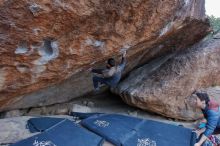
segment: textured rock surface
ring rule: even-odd
[[[196,42],[205,36],[209,30],[209,25],[205,20],[204,0],[178,0],[98,0],[82,0],[74,1],[68,0],[64,1],[58,0],[38,0],[34,1],[18,0],[0,1],[0,111],[22,108],[41,106],[64,102],[76,97],[84,95],[92,90],[91,77],[87,70],[92,67],[103,65],[104,60],[110,56],[119,57],[120,52],[123,48],[128,49],[128,62],[127,71],[156,57],[168,52],[181,49]]]
[[[212,39],[210,40],[201,42],[189,49],[181,52],[174,57],[169,56],[157,60],[152,63],[154,64],[148,64],[142,67],[131,73],[129,77],[120,84],[114,92],[118,94],[122,97],[124,101],[131,105],[136,106],[143,109],[151,111],[170,117],[179,119],[190,120],[198,118],[197,112],[192,109],[189,105],[188,98],[192,92],[198,89],[215,85],[220,85],[220,39]]]

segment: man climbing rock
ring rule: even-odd
[[[95,91],[99,91],[100,87],[99,88],[99,84],[104,84],[110,87],[116,87],[119,82],[121,78],[122,71],[124,70],[126,62],[125,55],[126,57],[126,51],[125,51],[122,56],[122,59],[120,64],[118,65],[116,65],[116,61],[112,58],[108,59],[106,67],[106,69],[92,69],[92,73],[93,73],[97,74],[93,76],[93,83],[95,90]]]

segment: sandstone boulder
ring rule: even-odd
[[[213,86],[220,85],[220,39],[214,39],[209,40],[204,40],[190,48],[186,50],[180,52],[176,55],[171,55],[160,58],[134,71],[122,82],[119,85],[114,91],[115,93],[119,94],[124,101],[129,104],[140,108],[146,110],[154,112],[169,117],[186,120],[192,120],[197,119],[200,114],[200,112],[193,109],[190,105],[188,98],[194,91],[203,88]]]
[[[209,23],[206,21],[204,5],[205,0],[147,0],[79,0],[75,1],[71,0],[38,0],[32,1],[20,0],[0,1],[0,111],[3,111],[15,109],[42,106],[65,102],[88,93],[92,91],[91,75],[87,70],[92,67],[96,67],[102,65],[107,58],[113,56],[118,60],[121,50],[128,49],[128,64],[126,70],[128,72],[138,65],[142,64],[156,57],[168,52],[182,49],[200,40],[206,35],[209,30]]]

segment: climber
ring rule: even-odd
[[[195,106],[200,109],[201,109],[207,122],[205,127],[201,129],[195,131],[198,137],[200,137],[198,141],[194,146],[202,146],[209,137],[213,134],[220,134],[220,106],[215,101],[211,100],[210,99],[207,93],[196,93],[196,95]]]
[[[93,80],[93,84],[96,92],[100,90],[99,83],[102,84],[104,84],[110,87],[116,87],[119,82],[121,78],[122,71],[124,70],[126,62],[125,55],[126,57],[126,51],[125,51],[122,56],[122,59],[120,64],[118,65],[116,65],[116,63],[114,59],[112,58],[108,59],[106,67],[106,69],[92,69],[92,73],[94,73],[97,75],[94,75]]]

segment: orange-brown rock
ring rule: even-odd
[[[197,1],[195,0],[134,0],[97,0],[38,0],[32,1],[20,0],[0,1],[0,111],[21,108],[33,107],[53,104],[67,101],[85,94],[92,91],[91,75],[87,70],[92,67],[103,65],[104,60],[111,56],[118,58],[121,50],[128,49],[128,63],[126,71],[129,71],[135,67],[167,52],[182,49],[198,41],[204,37],[209,30],[209,23],[205,20],[204,0]]]
[[[194,120],[201,116],[200,112],[193,107],[189,100],[192,93],[197,90],[202,88],[209,87],[215,85],[220,85],[220,39],[214,39],[213,39],[201,42],[186,50],[180,52],[176,56],[172,57],[172,55],[160,58],[138,69],[131,73],[129,77],[121,83],[114,92],[120,95],[125,102],[131,105],[138,107],[142,109],[151,111],[169,117],[178,119],[189,120]]]

